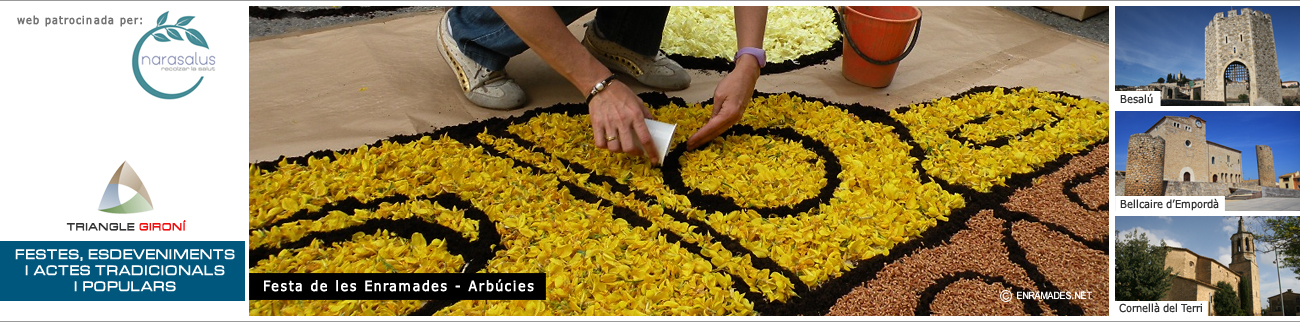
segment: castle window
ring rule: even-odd
[[[1184,172],[1183,177],[1183,181],[1191,181],[1191,176],[1189,172]]]
[[[1185,140],[1185,146],[1190,147],[1191,144],[1190,140]]]
[[[1211,162],[1213,164],[1215,164],[1215,157],[1210,158],[1212,159]]]

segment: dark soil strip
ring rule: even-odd
[[[397,194],[391,196],[373,199],[368,202],[362,202],[358,199],[354,198],[349,198],[341,201],[324,204],[318,211],[310,212],[305,209],[296,212],[287,218],[268,222],[264,225],[257,228],[249,229],[250,233],[260,229],[269,230],[275,227],[302,220],[314,220],[322,218],[328,215],[328,213],[334,211],[353,212],[358,209],[363,209],[372,210],[377,209],[379,204],[384,202],[393,203],[400,203],[410,201],[409,195]]]
[[[990,85],[986,86],[977,86],[963,92],[947,97],[949,99],[955,101],[967,96],[990,92],[994,91],[999,86]],[[912,105],[905,105],[893,110],[899,114],[903,114],[910,110]],[[1011,88],[1003,87],[1003,94],[1007,94],[1021,89],[1024,87],[1009,87]],[[926,106],[933,105],[933,100],[914,104],[916,106]]]
[[[686,214],[675,209],[664,207],[664,212],[675,220],[693,226],[701,234],[710,235],[725,248],[737,256],[751,254],[751,262],[756,269],[768,269],[773,272],[777,272],[789,279],[793,285],[796,293],[808,290],[808,286],[798,279],[796,274],[777,264],[771,258],[760,258],[735,240],[719,232],[707,223],[687,218]],[[564,166],[576,173],[589,175],[588,181],[594,185],[609,184],[612,191],[632,195],[637,200],[648,203],[658,203],[655,198],[646,193],[635,190],[612,177],[597,174],[584,166],[550,154],[534,144],[509,132],[503,127],[498,129],[488,129],[487,134],[510,140],[525,148],[558,161]],[[657,94],[643,95],[642,99],[652,106],[666,106],[670,103],[685,106],[681,98],[671,98]],[[580,111],[574,109],[579,105],[562,105],[542,110],[548,112],[557,112],[570,115]],[[463,143],[484,147],[488,147],[469,135],[457,139]],[[835,163],[826,163],[827,175],[833,173],[837,176],[839,166],[837,157]],[[827,201],[833,196],[834,187],[822,189],[825,200],[819,200],[818,204]],[[535,116],[531,113],[517,118],[518,122],[510,122],[509,124],[525,122]],[[512,159],[518,163],[522,162],[503,154],[495,156]],[[751,299],[756,305],[768,301]],[[834,177],[835,185],[838,186],[838,177]],[[540,168],[533,167],[535,172],[541,172]],[[692,199],[692,204],[697,205],[696,200]],[[665,179],[670,178],[665,174]]]
[[[1082,236],[1078,235],[1066,228],[1057,224],[1045,221],[1035,216],[1025,213],[1011,210],[1001,207],[998,208],[993,208],[994,214],[998,217],[1010,222],[1022,221],[1029,222],[1038,223],[1046,227],[1051,230],[1066,236],[1090,249],[1096,250],[1105,253],[1109,253],[1109,246],[1108,235],[1099,240],[1089,240]]]
[[[430,200],[448,208],[454,207],[465,210],[465,217],[479,222],[479,238],[472,242],[462,236],[460,232],[438,224],[428,222],[419,216],[403,219],[377,219],[369,220],[362,224],[337,230],[312,232],[297,240],[283,244],[278,247],[261,247],[249,250],[249,261],[255,264],[259,261],[277,254],[284,249],[295,249],[309,246],[313,240],[319,239],[327,246],[340,242],[350,241],[353,234],[360,232],[371,234],[379,230],[387,230],[408,238],[415,232],[420,232],[428,239],[445,239],[449,252],[463,256],[466,261],[466,271],[477,271],[486,266],[486,261],[494,256],[490,247],[501,242],[495,226],[484,212],[477,210],[470,202],[459,199],[455,194],[445,193],[434,197],[420,197],[416,200]],[[372,201],[370,206],[356,209],[376,210],[381,202]]]
[[[706,223],[688,218],[685,213],[661,205],[665,213],[676,221],[685,223],[695,228],[696,233],[710,236],[735,256],[751,255],[751,265],[758,270],[767,269],[772,272],[776,272],[790,280],[796,293],[805,291],[809,288],[792,272],[769,258],[759,258],[737,241],[721,233]],[[537,147],[530,150],[559,161],[574,172],[582,171],[589,175],[588,182],[595,186],[605,182],[614,191],[625,194],[632,194],[637,200],[647,203],[655,203],[654,198],[644,192],[632,190],[629,186],[617,182],[611,177],[592,173],[585,167],[554,156]],[[463,143],[471,144],[482,147],[495,156],[512,160],[518,165],[526,165],[535,173],[540,175],[548,172],[542,169],[509,156],[492,147],[477,140],[461,139]],[[700,246],[684,241],[682,237],[674,232],[662,229],[660,231],[669,243],[676,243],[708,261],[713,258],[702,254]],[[602,205],[602,199],[576,185],[566,181],[560,181],[576,198],[593,204]],[[770,303],[761,294],[749,291],[748,285],[742,280],[737,287],[749,300],[757,305]],[[649,228],[651,223],[648,219],[638,216],[633,211],[624,209],[623,213],[630,217],[644,220],[644,228]],[[520,141],[517,136],[510,134],[506,138]],[[624,208],[619,205],[614,208]],[[576,196],[580,193],[585,196]]]
[[[563,188],[569,192],[576,199],[593,204],[612,207],[613,213],[613,218],[622,218],[632,226],[648,229],[654,224],[648,219],[640,216],[633,211],[621,206],[610,204],[606,204],[604,199],[588,191],[577,185],[567,181],[560,180],[557,175],[557,180]],[[475,139],[460,139],[464,143],[482,147],[485,151],[494,156],[511,160],[518,166],[526,167],[535,174],[542,175],[547,173],[545,170],[509,156],[490,145],[482,143]],[[712,257],[704,255],[700,246],[685,241],[682,237],[674,232],[661,228],[658,233],[665,236],[665,242],[674,243],[692,253],[706,260],[711,260]],[[765,301],[761,293],[753,292],[745,282],[727,272],[720,271],[718,272],[738,282],[733,283],[733,288],[747,299],[754,303]],[[776,267],[771,271],[778,271],[781,267],[772,262],[771,266]],[[718,234],[710,234],[717,238],[725,237]],[[754,259],[755,266],[759,266],[758,259]],[[671,210],[665,207],[665,211]]]
[[[930,307],[939,293],[955,282],[965,279],[981,281],[990,284],[1001,284],[1003,287],[1011,289],[1012,292],[1023,293],[1028,293],[1030,290],[1018,287],[1008,282],[1003,277],[989,276],[970,271],[966,271],[945,277],[936,281],[922,292],[915,311],[915,316],[929,316],[933,315]],[[1024,312],[1030,315],[1039,316],[1043,314],[1042,310],[1035,299],[1022,300]]]
[[[1063,155],[1039,169],[1028,174],[1014,175],[1007,180],[1007,186],[996,186],[988,193],[980,193],[960,185],[951,185],[941,179],[933,178],[934,182],[949,192],[960,194],[966,199],[966,207],[953,211],[948,222],[941,222],[936,226],[922,233],[921,237],[895,246],[888,255],[875,257],[857,263],[855,268],[843,273],[840,277],[827,281],[814,290],[795,298],[781,306],[760,312],[765,315],[796,316],[794,315],[815,316],[826,315],[839,299],[850,292],[856,287],[867,283],[876,278],[876,274],[886,266],[918,251],[937,247],[942,245],[958,232],[969,229],[967,222],[980,211],[986,209],[997,210],[1019,188],[1032,186],[1034,179],[1054,172],[1062,168],[1074,158],[1084,156],[1106,141],[1104,139],[1075,155]],[[1039,291],[1056,290],[1054,288],[1040,286],[1045,279],[1033,266],[1027,266],[1027,260],[1015,261],[1013,253],[1013,262],[1023,267],[1039,287]],[[1053,307],[1057,314],[1082,314],[1082,309],[1068,302],[1063,305],[1057,304],[1061,309],[1071,309],[1066,311]],[[1009,247],[1009,252],[1022,251],[1017,247],[1013,249]],[[1023,251],[1020,258],[1024,258]]]
[[[825,169],[823,177],[826,183],[815,197],[804,200],[794,205],[765,208],[747,207],[738,203],[733,199],[721,195],[704,193],[685,185],[681,173],[680,157],[686,153],[686,144],[680,144],[667,154],[662,168],[664,184],[676,193],[686,195],[693,205],[706,211],[723,212],[732,212],[747,209],[753,210],[763,217],[777,217],[796,216],[801,213],[815,214],[820,205],[828,203],[841,182],[838,176],[842,170],[838,157],[825,145],[819,141],[788,128],[755,128],[745,125],[735,125],[719,136],[742,135],[750,135],[776,137],[798,142],[824,160]],[[701,148],[708,147],[710,143]]]
[[[1004,224],[1003,232],[1004,236],[1003,241],[1007,247],[1010,255],[1010,260],[1023,268],[1029,277],[1036,285],[1039,291],[1048,292],[1060,292],[1061,290],[1048,280],[1039,270],[1037,266],[1030,262],[1027,258],[1027,254],[1015,239],[1012,232],[1013,221],[1007,220]],[[1081,316],[1085,314],[1082,308],[1065,299],[1047,299],[1043,301],[1058,315],[1073,316]]]
[[[455,230],[435,223],[431,223],[418,216],[399,220],[386,220],[382,219],[370,220],[361,225],[331,231],[313,232],[296,241],[284,244],[277,248],[264,247],[249,250],[248,258],[253,264],[277,254],[282,250],[301,248],[309,245],[315,240],[321,240],[327,247],[342,242],[350,241],[355,233],[375,234],[383,229],[409,239],[417,232],[425,236],[426,240],[441,239],[446,242],[448,251],[453,254],[462,256],[465,261],[464,272],[472,273],[484,269],[489,261],[496,256],[492,245],[500,245],[501,237],[492,221],[481,211],[474,207],[472,203],[463,200],[451,193],[446,193],[430,198],[421,196],[416,200],[429,200],[448,208],[465,209],[465,217],[479,222],[479,232],[478,239],[471,242]],[[439,300],[427,302],[411,315],[416,315],[426,312],[430,314],[457,302],[455,301]],[[360,209],[375,210],[380,204],[388,201],[374,200],[363,205],[358,203],[352,210]],[[397,195],[389,198],[405,198],[405,196]],[[343,202],[353,201],[360,203],[354,199],[348,199]],[[323,208],[320,212],[329,212]]]
[[[1109,171],[1109,165],[1098,166],[1092,173],[1078,175],[1063,184],[1063,190],[1066,196],[1073,202],[1084,208],[1099,211],[1108,211],[1108,204],[1099,205],[1097,208],[1093,208],[1082,200],[1075,190],[1080,185],[1088,182],[1097,177],[1104,177]]]
[[[973,145],[979,145],[979,148],[988,147],[1002,147],[1008,145],[1011,140],[1027,136],[1033,133],[1055,127],[1062,119],[1053,113],[1048,112],[1055,120],[1047,124],[1040,126],[1028,128],[1018,133],[1002,136],[985,143],[980,143],[969,141],[966,137],[962,136],[961,128],[955,129],[947,134],[949,137],[963,144],[969,142]],[[992,116],[986,115],[976,120],[982,120],[980,123],[988,120]],[[962,125],[964,127],[976,123],[974,120]],[[1036,107],[1031,107],[1031,110],[1036,110]]]
[[[908,154],[918,160],[914,167],[922,176],[939,185],[946,191],[962,195],[967,204],[964,208],[952,211],[948,220],[922,233],[921,237],[895,246],[887,256],[879,256],[857,263],[855,268],[843,273],[840,277],[826,282],[811,290],[790,272],[778,266],[771,271],[778,271],[795,283],[797,296],[784,303],[773,304],[751,298],[753,292],[746,292],[746,298],[755,304],[755,310],[764,315],[825,315],[838,299],[850,292],[853,288],[876,278],[875,274],[888,264],[917,251],[941,245],[953,235],[967,228],[966,222],[982,209],[998,209],[1018,188],[1032,186],[1034,179],[1058,170],[1074,158],[1085,155],[1107,140],[1101,140],[1075,155],[1063,155],[1031,173],[1011,176],[1006,182],[1007,186],[996,186],[988,193],[980,193],[961,185],[954,185],[929,175],[919,164],[925,157],[925,152],[917,146],[908,129],[890,116],[888,112],[858,104],[842,105],[792,92],[788,94],[810,101],[819,101],[842,108],[863,120],[875,122],[894,127],[894,133],[914,148]],[[503,129],[510,124],[526,121],[542,113],[586,114],[584,105],[561,104],[549,108],[533,110],[519,117],[511,118],[495,118],[447,128],[424,134],[394,136],[386,140],[401,143],[414,142],[425,135],[436,139],[442,136],[452,136],[462,140],[472,140],[479,131]],[[253,164],[266,171],[273,171],[278,168],[277,161],[286,160],[290,163],[305,165],[309,156],[333,158],[333,151],[326,150],[313,152],[303,156]],[[671,98],[661,93],[640,94],[642,100],[655,107],[670,103],[686,106],[681,98]],[[1040,287],[1046,283],[1042,275],[1024,259],[1023,251],[1017,245],[1013,251],[1020,251],[1022,261],[1013,261],[1023,266],[1043,292],[1057,289],[1053,287]],[[729,250],[738,255],[750,253],[737,243],[709,228],[708,233],[713,236]],[[1059,314],[1082,314],[1082,309],[1072,303],[1048,303]],[[950,97],[956,99],[972,94],[992,91],[996,86],[980,86]],[[665,210],[675,218],[697,227],[709,227],[703,223],[686,219],[683,214]],[[754,267],[762,270],[771,259],[761,260],[755,257]],[[516,166],[530,166],[536,173],[541,170],[516,160]],[[580,187],[562,181],[572,191]],[[908,111],[908,106],[895,109],[901,113]],[[349,154],[357,149],[337,151]],[[734,283],[739,290],[746,283]],[[1019,90],[1019,88],[1006,88],[1004,92]],[[1078,98],[1061,92],[1051,93]],[[756,92],[755,97],[769,95]],[[375,142],[372,146],[379,146],[383,140]],[[468,145],[480,144],[475,140]]]
[[[384,12],[402,10],[410,6],[371,6],[359,7],[349,6],[325,9],[317,9],[306,11],[291,11],[282,9],[256,6],[249,6],[249,17],[270,20],[274,20],[290,18],[311,19],[323,17],[334,17],[365,16],[373,19],[375,12]]]
[[[842,40],[836,40],[828,49],[814,53],[802,56],[798,58],[777,63],[767,63],[760,71],[760,75],[768,75],[785,73],[807,67],[820,65],[840,57],[843,51]],[[685,68],[703,70],[724,73],[729,73],[735,65],[730,59],[716,57],[710,58],[693,57],[677,54],[667,54],[668,58],[672,59]]]

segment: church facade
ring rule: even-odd
[[[1167,301],[1213,301],[1213,296],[1217,289],[1216,284],[1221,281],[1230,285],[1236,290],[1240,290],[1240,283],[1249,281],[1250,288],[1248,296],[1249,302],[1242,305],[1249,315],[1261,315],[1259,291],[1259,271],[1255,255],[1254,235],[1244,229],[1244,222],[1239,219],[1238,232],[1231,236],[1232,262],[1227,266],[1215,260],[1197,254],[1187,249],[1170,247],[1166,255],[1165,266],[1172,269],[1173,281],[1171,289],[1162,300]]]
[[[1145,133],[1163,138],[1166,143],[1164,147],[1164,170],[1163,180],[1172,181],[1230,183],[1243,181],[1241,151],[1207,140],[1206,133],[1208,122],[1201,118],[1192,115],[1188,117],[1164,116]]]

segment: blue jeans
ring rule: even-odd
[[[481,65],[493,71],[502,71],[511,57],[520,54],[529,48],[504,22],[490,7],[455,7],[447,13],[453,39],[464,54]],[[669,7],[602,7],[597,10],[595,21],[597,30],[603,38],[646,56],[653,56],[658,52]],[[567,25],[597,8],[593,7],[554,7],[563,22]]]

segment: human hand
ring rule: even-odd
[[[647,107],[633,91],[621,82],[611,82],[606,89],[596,94],[588,105],[595,145],[599,148],[604,149],[617,153],[625,153],[640,155],[644,153],[653,164],[658,164],[659,156],[644,120],[652,117]]]
[[[721,80],[715,90],[712,116],[707,123],[688,139],[687,144],[688,150],[693,150],[707,143],[723,133],[742,118],[745,110],[752,98],[756,82],[760,72],[757,60],[752,56],[741,56],[736,63],[736,68]]]

